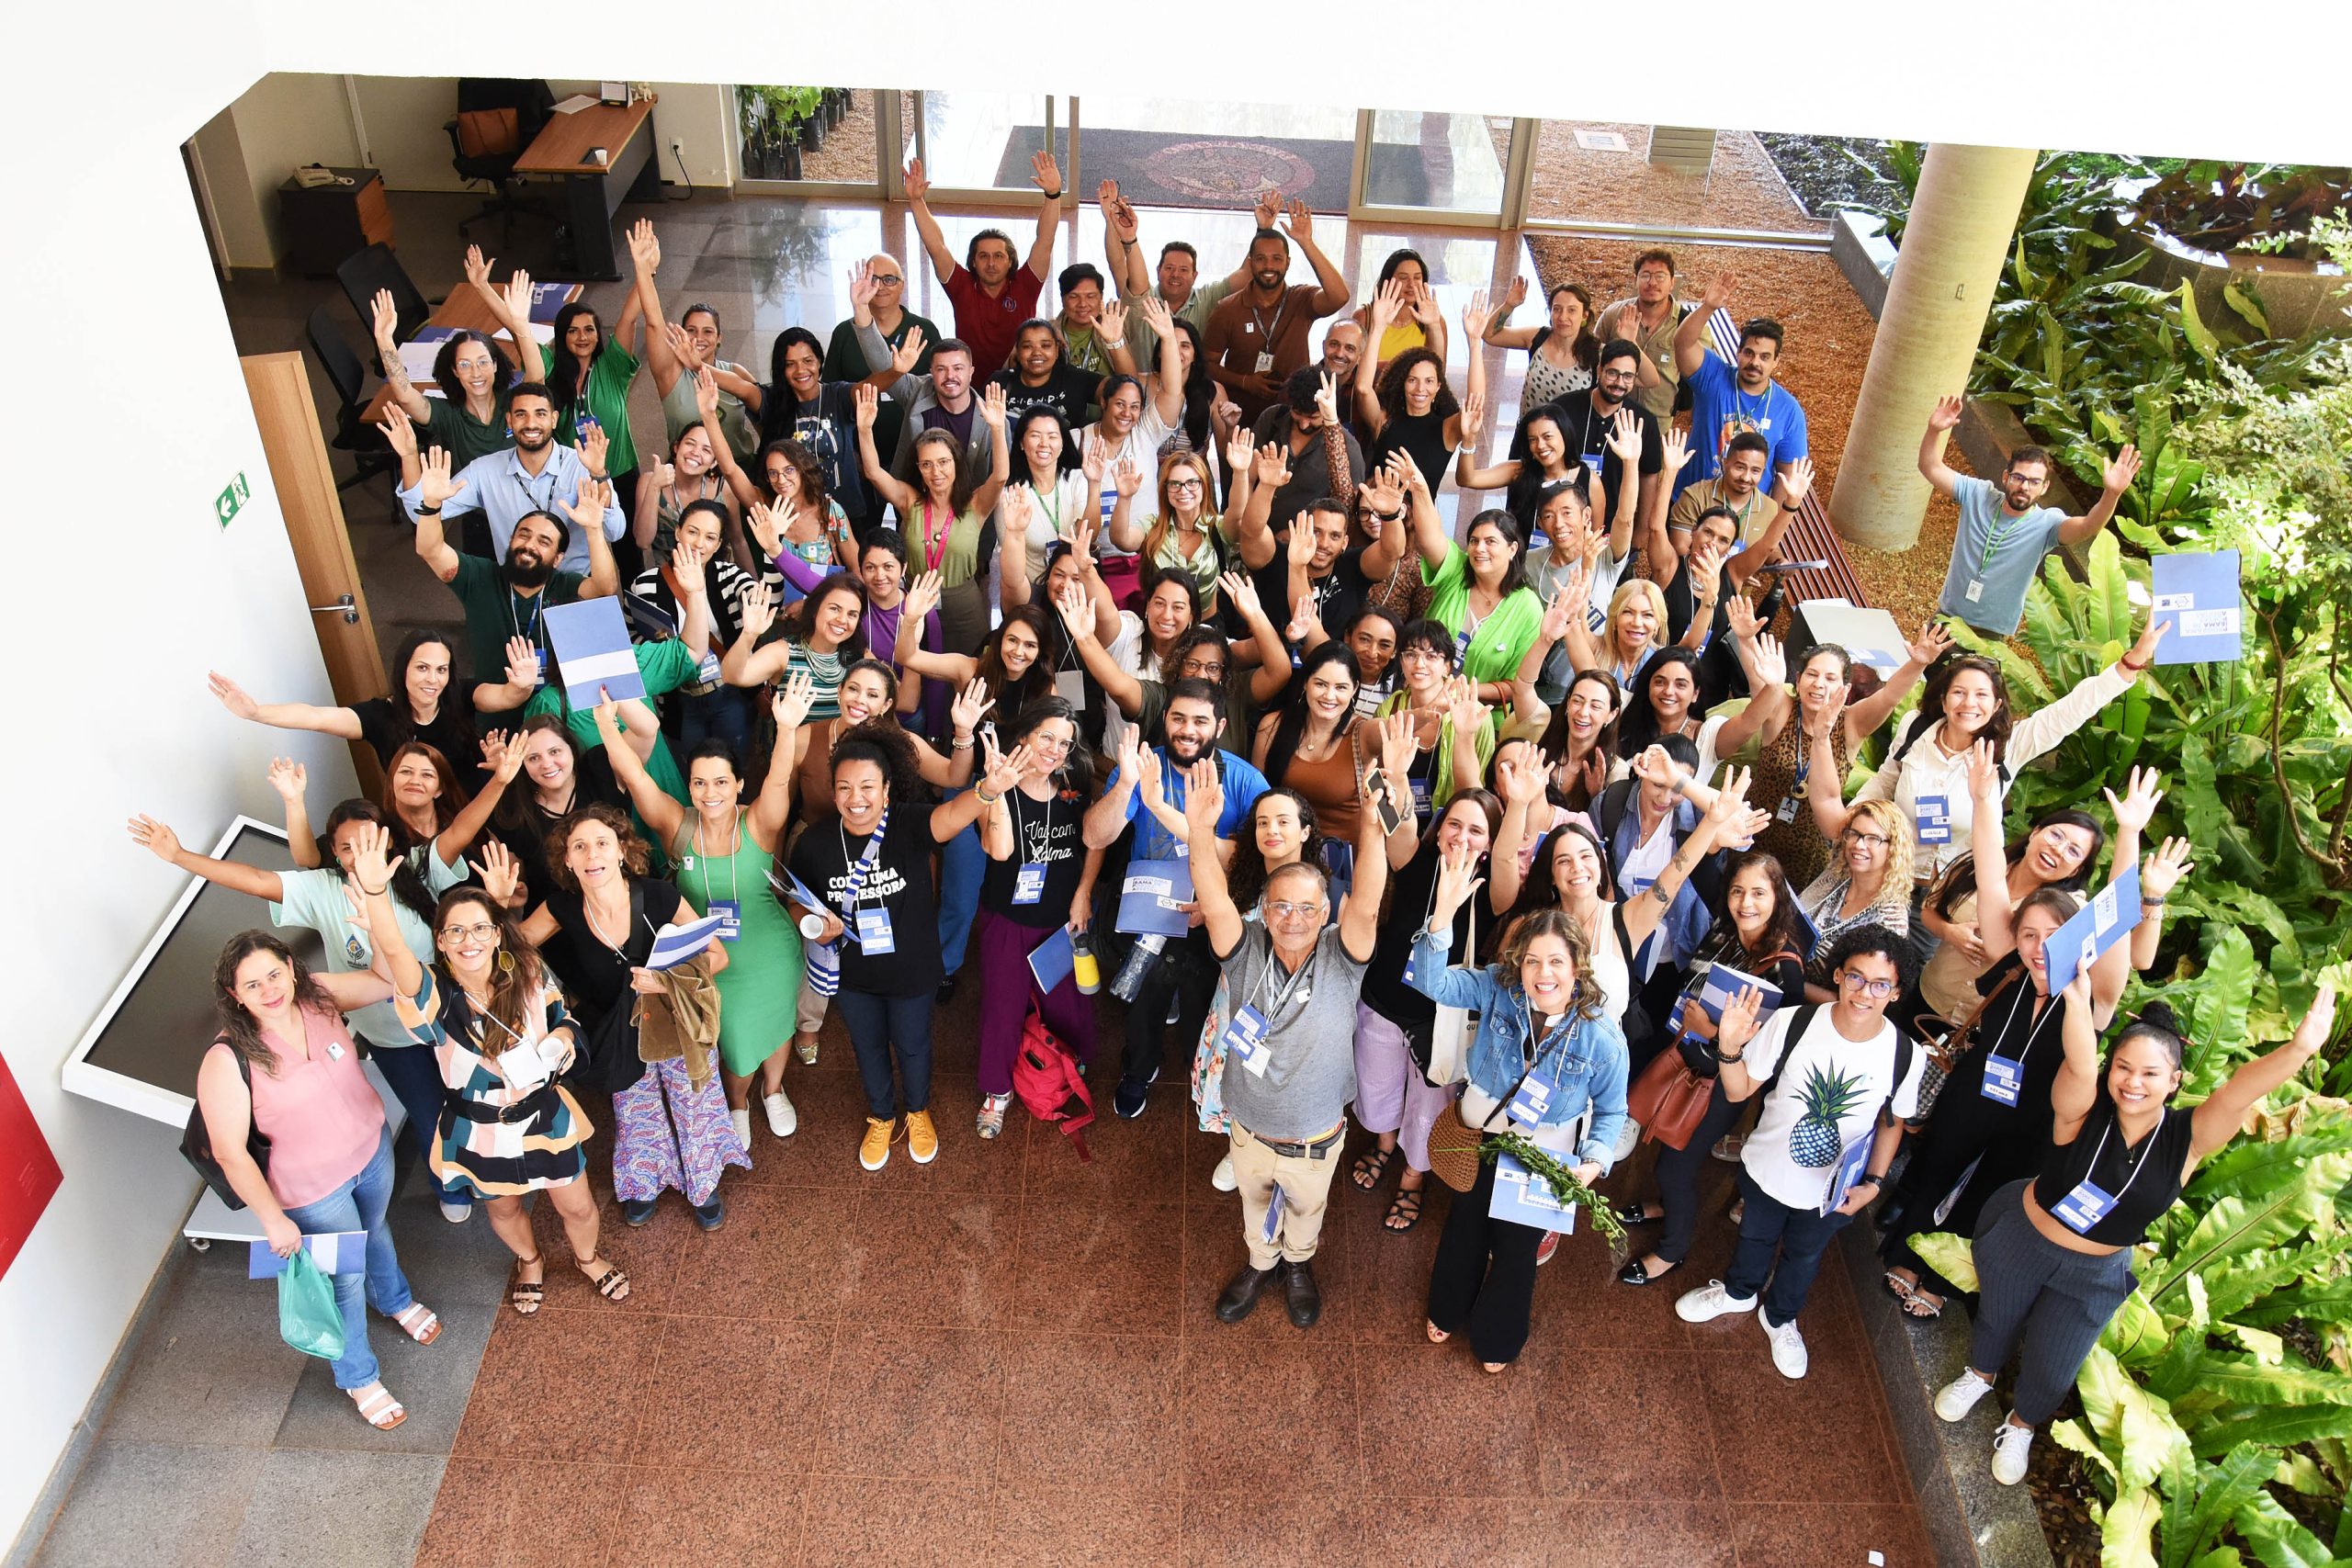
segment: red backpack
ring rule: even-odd
[[[1092,1161],[1082,1133],[1093,1119],[1091,1094],[1069,1049],[1046,1029],[1034,1010],[1026,1017],[1012,1071],[1013,1092],[1035,1119],[1057,1124],[1084,1162]],[[1074,1114],[1065,1109],[1074,1098],[1080,1109]]]

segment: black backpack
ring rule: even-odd
[[[248,1205],[233,1190],[212,1151],[212,1143],[199,1100],[192,1105],[180,1145],[181,1154],[201,1177],[208,1188],[232,1210],[243,1210]],[[266,1175],[272,1143],[250,1120],[246,1151],[257,1168]],[[250,1066],[244,1057],[232,1049],[238,1072],[250,1098],[252,1082]]]
[[[1915,710],[1903,736],[1887,758],[1889,764],[1899,764],[1923,736],[1931,732],[1939,721]],[[2006,791],[2015,776],[2005,758],[1996,765],[2001,789]]]
[[[1792,1018],[1782,1050],[1771,1075],[1759,1084],[1751,1098],[1759,1103],[1773,1089],[1795,1046],[1823,1004],[1808,1002],[1799,1007]],[[1889,1094],[1877,1111],[1878,1124],[1886,1125],[1891,1118],[1892,1099],[1908,1075],[1913,1051],[1912,1036],[1900,1024],[1891,1024],[1895,1033],[1894,1068]]]

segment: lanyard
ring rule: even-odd
[[[632,967],[626,954],[624,944],[606,937],[597,921],[593,908],[584,895],[582,899],[582,910],[593,934],[600,943],[605,946],[618,963],[625,967]],[[645,923],[649,931],[658,937],[658,931],[654,931],[649,918],[640,915],[639,919]],[[623,929],[626,933],[627,926],[625,921]]]
[[[1277,305],[1272,327],[1267,325],[1255,303],[1251,302],[1249,307],[1252,321],[1264,344],[1263,352],[1272,353],[1275,335],[1281,327],[1291,296],[1290,291],[1286,287]]]
[[[1023,793],[1017,786],[1008,792],[1005,798],[1015,831],[1016,840],[1015,852],[1024,862],[1028,860],[1027,848],[1029,844],[1019,803]],[[1044,853],[1038,858],[1042,861],[1051,849],[1054,795],[1049,795],[1043,806],[1043,840],[1040,846]]]
[[[527,596],[532,608],[527,629],[517,607],[518,601],[525,596],[518,595],[511,586],[507,590],[510,626],[516,635],[532,642],[535,647],[543,646],[539,631],[545,603],[544,589]]]
[[[2005,502],[1996,502],[1994,525],[1989,528],[1979,568],[1980,575],[1987,570],[2006,533],[2014,523],[2022,519],[2011,519],[2007,513]]]
[[[702,863],[700,868],[704,905],[707,910],[711,901],[710,881],[708,875],[710,857],[702,845],[701,821],[697,820],[689,840],[695,855]],[[736,846],[728,858],[730,871],[729,903],[738,903],[737,864],[741,847],[743,831],[741,811],[739,807],[736,824]]]
[[[2085,1169],[2082,1180],[2090,1181],[2096,1173],[2098,1161],[2103,1152],[2109,1134],[2116,1130],[2120,1122],[2118,1116],[2111,1116]],[[2113,1194],[2110,1208],[2119,1203],[2147,1162],[2132,1154],[2127,1145],[2125,1158],[2133,1162],[2121,1187]],[[2158,1124],[2150,1134],[2151,1142],[2162,1132],[2164,1120],[2168,1111],[2160,1112]]]
[[[1311,974],[1320,952],[1320,938],[1318,934],[1317,947],[1301,964],[1271,997],[1263,1011],[1269,1033],[1273,1029],[1275,1021],[1288,1003],[1292,995]],[[1281,966],[1272,951],[1270,931],[1268,963],[1250,998],[1252,1002],[1268,994],[1273,975]]]
[[[1031,488],[1042,511],[1047,515],[1053,537],[1062,537],[1060,483],[1058,478],[1047,490],[1039,490],[1033,481]]]
[[[926,499],[922,504],[919,519],[919,530],[927,570],[939,571],[949,537],[958,521],[951,513],[948,525],[934,536],[932,530],[933,503]]]
[[[871,869],[878,860],[882,844],[888,826],[889,809],[886,805],[879,817],[874,832],[861,854],[854,862],[851,862],[846,843],[845,829],[837,816],[836,827],[847,869],[845,911],[854,921],[864,886],[869,877]]]

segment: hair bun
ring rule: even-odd
[[[2148,1002],[2138,1012],[2136,1021],[2146,1026],[2165,1031],[2178,1036],[2182,1032],[2179,1021],[2174,1010],[2165,1001],[2158,999]]]

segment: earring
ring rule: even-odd
[[[516,963],[511,951],[502,948],[496,961],[496,966],[500,974],[510,976],[515,972]]]

